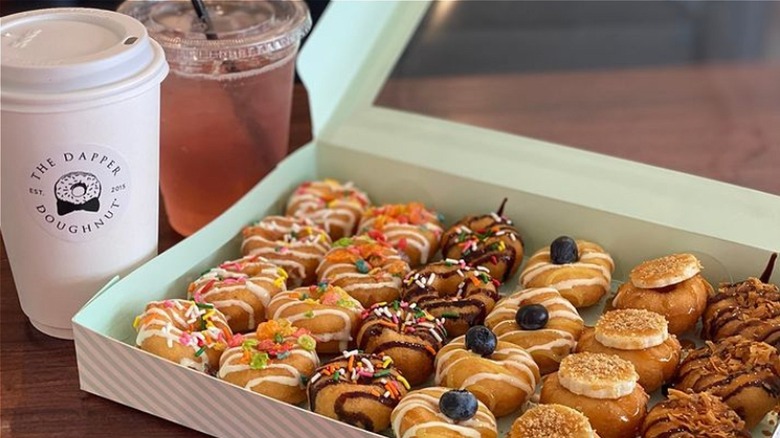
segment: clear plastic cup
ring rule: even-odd
[[[162,86],[161,167],[161,189],[169,221],[175,230],[184,235],[192,234],[217,216],[241,197],[287,155],[294,66],[300,40],[310,30],[311,22],[306,3],[297,1],[206,1],[213,32],[210,38],[189,1],[125,1],[118,10],[139,19],[164,49],[172,72]]]
[[[2,84],[0,91],[2,160],[2,213],[0,217],[3,234],[22,309],[37,329],[54,337],[73,338],[71,319],[78,309],[115,275],[124,275],[156,255],[158,238],[158,169],[160,85],[168,70],[162,48],[149,37],[142,23],[116,12],[78,8],[45,9],[0,18],[0,45]]]

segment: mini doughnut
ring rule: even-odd
[[[564,358],[557,372],[545,376],[540,395],[540,404],[561,404],[581,412],[588,418],[591,425],[602,438],[634,438],[646,414],[646,408],[649,396],[637,382],[639,376],[631,363],[614,355],[595,353],[575,353]]]
[[[721,283],[718,293],[709,299],[707,306],[702,316],[703,326],[701,333],[702,338],[715,341],[735,335],[739,335],[745,338],[770,344],[776,348],[780,348],[780,289],[776,286],[751,277],[744,281],[733,284]]]
[[[681,357],[681,346],[676,337],[668,333],[668,323],[662,315],[642,309],[611,310],[602,315],[594,328],[588,328],[582,335],[577,345],[576,351],[597,353],[614,354],[632,363],[639,377],[638,382],[649,394],[659,388],[666,382],[670,381],[675,374]]]
[[[670,388],[669,398],[655,405],[647,415],[643,423],[641,437],[648,438],[688,437],[703,438],[750,438],[751,434],[745,427],[744,421],[727,405],[717,397],[707,392],[698,393],[687,393]]]
[[[269,319],[277,319],[284,318],[290,321],[294,326],[309,329],[317,342],[317,353],[336,353],[344,350],[352,343],[359,327],[360,317],[364,309],[359,302],[350,296],[342,288],[322,283],[316,286],[304,287],[288,291],[281,292],[273,297],[267,308],[267,315]]]
[[[445,319],[445,328],[450,336],[455,337],[466,333],[469,327],[482,323],[499,298],[496,287],[499,283],[490,276],[486,267],[473,268],[461,260],[448,259],[443,261],[432,263],[409,273],[405,279],[401,299],[416,304],[436,317]]]
[[[441,251],[443,258],[456,259],[463,259],[471,266],[483,266],[488,269],[492,277],[497,279],[503,283],[507,282],[517,271],[523,260],[524,248],[522,239],[512,220],[502,214],[504,203],[498,212],[475,216],[467,216],[456,223],[443,234],[441,241]]]
[[[439,241],[443,231],[441,222],[442,218],[436,213],[426,209],[424,204],[414,202],[407,204],[393,204],[367,208],[364,213],[359,226],[359,234],[366,234],[377,240],[386,241],[408,256],[410,266],[415,267],[428,263],[438,249]]]
[[[569,301],[564,299],[555,288],[531,288],[519,291],[501,300],[485,320],[485,324],[497,335],[499,340],[512,343],[524,349],[531,354],[538,366],[542,375],[556,371],[562,359],[572,352],[583,330],[583,321],[578,312]],[[517,316],[519,309],[541,304],[546,310],[546,321],[542,327],[520,327],[517,322]]]
[[[690,352],[681,363],[674,388],[683,391],[701,392],[706,391],[719,397],[745,421],[747,428],[751,429],[759,423],[764,416],[780,402],[780,358],[776,349],[768,344],[734,336],[715,343],[707,340],[706,345]]]
[[[260,324],[255,333],[246,336],[236,335],[231,344],[236,345],[224,352],[221,358],[219,371],[217,376],[221,379],[236,385],[287,403],[297,404],[306,400],[306,384],[319,364],[319,359],[315,351],[316,342],[307,329],[293,327],[287,320],[272,320]]]
[[[709,296],[713,294],[712,287],[700,274],[701,266],[698,260],[690,254],[674,254],[643,262],[633,269],[629,275],[629,281],[620,286],[612,303],[613,307],[619,309],[631,308],[648,310],[663,315],[669,321],[669,332],[678,335],[693,329],[705,309]],[[663,285],[651,288],[642,287],[650,285]]]
[[[369,307],[378,302],[389,302],[399,298],[403,279],[410,269],[406,261],[402,259],[401,254],[387,243],[376,241],[367,236],[359,236],[352,238],[343,238],[335,242],[330,251],[326,254],[317,269],[318,282],[325,282],[342,288],[365,307]]]
[[[189,285],[188,290],[188,298],[200,303],[211,303],[226,317],[233,333],[250,331],[256,329],[258,323],[265,320],[265,308],[275,294],[286,289],[287,274],[285,270],[272,264],[267,260],[257,255],[251,255],[237,260],[225,262],[207,272]]]
[[[281,216],[269,216],[264,219],[244,228],[242,232],[243,238],[241,249],[243,255],[260,255],[272,263],[285,269],[289,275],[287,286],[292,288],[312,284],[316,281],[316,269],[326,253],[330,248],[332,243],[330,237],[320,228],[307,219],[285,217]]]
[[[322,181],[303,182],[294,192],[287,203],[286,215],[291,216],[310,219],[315,224],[325,230],[334,241],[354,234],[357,225],[364,211],[370,204],[369,196],[349,182],[343,184],[333,179],[326,179]]]
[[[147,303],[143,313],[136,318],[133,324],[137,331],[136,344],[143,350],[184,366],[205,372],[214,372],[218,369],[220,357],[232,339],[232,333],[224,316],[210,304],[203,304],[192,301],[175,299]]]
[[[413,303],[395,301],[391,303],[377,303],[365,310],[361,316],[363,321],[357,336],[357,344],[359,349],[368,353],[383,353],[393,358],[395,364],[411,385],[415,386],[423,383],[432,375],[435,356],[446,342],[447,336],[443,319],[438,319]]]
[[[599,438],[591,426],[588,419],[581,412],[566,406],[558,404],[544,404],[535,406],[528,410],[513,423],[506,438]]]
[[[318,368],[308,384],[308,399],[311,410],[320,414],[372,432],[379,432],[389,427],[392,411],[410,388],[406,380],[393,364],[392,358],[381,354],[364,354],[354,351],[344,351],[342,355]]]
[[[533,395],[540,376],[538,368],[530,354],[513,344],[498,341],[493,352],[485,357],[467,348],[465,335],[453,340],[438,352],[435,362],[435,384],[451,388],[465,389],[473,393],[481,402],[485,404],[496,417],[504,416],[520,408]]]
[[[589,307],[595,304],[609,291],[611,282],[611,275],[614,269],[614,262],[601,246],[584,240],[575,240],[562,236],[553,242],[550,246],[537,251],[528,261],[520,276],[520,282],[524,288],[541,287],[552,287],[556,289],[577,308]],[[552,256],[559,242],[572,242],[559,245],[571,250],[573,257],[569,259],[555,260]]]
[[[477,401],[477,410],[474,416],[466,420],[452,420],[441,411],[440,402],[442,395],[452,390],[451,388],[439,387],[429,387],[410,392],[405,396],[392,412],[391,418],[393,431],[396,437],[401,438],[460,438],[464,437],[481,438],[497,438],[498,434],[496,419],[484,403]]]

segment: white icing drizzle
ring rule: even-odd
[[[187,302],[187,308],[182,304],[182,300],[167,300],[149,303],[143,314],[139,317],[142,323],[137,329],[136,345],[142,348],[145,341],[154,337],[160,337],[164,339],[168,348],[172,349],[175,344],[191,350],[191,357],[183,357],[178,360],[181,365],[203,371],[208,367],[208,354],[195,355],[200,348],[194,340],[198,338],[205,339],[203,332],[192,332],[187,335],[194,341],[184,345],[180,341],[185,332],[177,327],[187,327],[192,320],[194,322],[199,314],[205,313],[203,309],[198,309],[194,302]],[[214,314],[212,318],[213,322],[227,325],[226,321],[218,314]],[[194,315],[191,321],[184,320],[183,316]],[[220,329],[215,327],[213,331],[220,334]],[[163,307],[167,301],[169,308]]]
[[[266,259],[251,255],[240,259],[226,262],[219,266],[210,270],[195,281],[195,291],[190,291],[189,296],[212,304],[221,311],[225,311],[229,307],[234,307],[247,315],[247,327],[252,328],[256,326],[256,313],[264,319],[264,307],[268,305],[272,292],[269,288],[274,287],[275,290],[286,290],[285,281],[278,281],[281,277],[279,270]],[[246,290],[259,300],[263,307],[256,309],[250,303],[238,298],[231,297],[232,293]],[[255,276],[250,276],[242,272],[246,267],[255,267],[261,269]],[[225,315],[229,321],[232,317],[228,311]],[[207,286],[211,287],[203,292]]]
[[[599,277],[562,280],[547,286],[560,290],[566,290],[576,287],[598,285],[608,289],[611,281],[611,272],[614,268],[614,263],[610,255],[606,253],[587,248],[584,249],[577,262],[562,265],[558,265],[548,261],[541,261],[550,253],[549,249],[539,251],[532,256],[528,264],[520,276],[520,281],[523,286],[530,284],[534,278],[547,271],[573,267],[594,270],[599,272],[601,276]],[[590,262],[595,259],[603,260],[608,262],[609,267],[596,263]]]
[[[495,430],[497,426],[495,418],[480,401],[479,408],[475,416],[465,421],[461,421],[455,424],[453,420],[441,413],[438,407],[439,400],[442,394],[450,390],[449,388],[427,388],[407,394],[392,413],[392,428],[396,435],[402,438],[412,438],[416,436],[417,431],[435,427],[448,429],[454,431],[464,437],[472,438],[478,438],[482,435],[474,428],[478,427]],[[400,436],[400,429],[403,419],[407,413],[414,409],[424,409],[436,416],[437,420],[416,424],[407,429],[404,434]]]
[[[264,382],[271,382],[289,386],[303,388],[300,370],[291,365],[283,363],[278,363],[279,359],[269,358],[268,364],[260,370],[252,370],[249,364],[243,364],[240,361],[243,356],[243,349],[240,345],[229,349],[224,353],[220,361],[220,367],[218,373],[219,378],[225,380],[230,374],[247,371],[254,371],[261,372],[267,369],[281,369],[286,371],[288,375],[269,375],[256,377],[249,380],[243,387],[250,390]],[[319,359],[315,352],[296,347],[295,349],[289,351],[290,355],[300,356],[311,362],[313,370],[319,366]],[[245,338],[250,339],[256,338],[254,335],[250,335]]]
[[[442,228],[431,221],[418,225],[395,223],[391,222],[384,225],[381,231],[387,239],[393,246],[397,246],[402,238],[406,238],[408,246],[417,249],[420,255],[420,264],[426,264],[429,258],[433,256],[432,251],[431,242],[426,235],[420,230],[423,229],[434,234],[434,240],[444,232]],[[372,217],[362,221],[360,225],[361,230],[373,229],[376,218]]]
[[[366,194],[358,189],[350,182],[342,184],[336,182],[316,181],[304,186],[299,186],[288,201],[288,213],[297,217],[305,217],[322,226],[329,233],[336,228],[340,228],[346,236],[354,230],[360,215],[364,209],[370,202]],[[333,193],[340,193],[342,197],[333,199],[328,206],[324,196]]]
[[[247,253],[247,247],[252,243],[249,255],[260,255],[266,258],[272,263],[284,267],[289,273],[291,277],[299,281],[306,277],[306,268],[303,262],[313,260],[318,262],[330,248],[331,242],[330,237],[308,220],[304,219],[295,219],[279,216],[271,216],[246,229],[250,230],[254,227],[266,230],[272,235],[268,237],[255,233],[244,237],[241,248],[242,252]],[[302,237],[292,237],[305,230],[309,234]]]
[[[499,340],[511,342],[511,338],[520,335],[526,335],[526,339],[536,342],[547,335],[554,338],[548,342],[538,343],[524,348],[529,353],[533,353],[547,351],[564,347],[569,350],[573,349],[576,344],[576,340],[572,334],[564,330],[546,328],[530,331],[524,330],[517,326],[514,316],[521,305],[529,304],[532,298],[540,297],[544,298],[534,303],[543,305],[548,311],[548,324],[556,319],[564,319],[582,322],[582,319],[572,304],[560,295],[557,290],[549,287],[533,288],[521,290],[499,302],[496,307],[486,319],[486,323],[498,336]],[[551,311],[552,306],[561,307]],[[506,330],[509,326],[513,329]]]
[[[352,339],[352,322],[347,312],[351,312],[359,314],[364,310],[358,301],[350,298],[353,302],[354,309],[340,308],[313,309],[309,306],[306,306],[307,310],[296,313],[286,313],[287,309],[298,304],[302,304],[304,302],[290,295],[295,291],[290,291],[277,294],[268,306],[273,307],[278,301],[283,303],[275,310],[271,319],[285,318],[294,324],[297,321],[305,319],[313,319],[318,317],[327,315],[336,316],[342,319],[343,325],[339,331],[319,333],[313,331],[311,335],[318,343],[323,343],[333,341],[338,341],[340,350],[346,349],[349,343]]]
[[[467,352],[465,345],[465,336],[461,336],[448,344],[436,357],[436,363],[435,384],[440,384],[450,369],[466,359],[476,360],[483,359],[501,365],[506,369],[511,368],[518,371],[525,376],[525,380],[520,379],[516,375],[500,373],[475,373],[461,383],[460,388],[465,389],[484,380],[493,380],[500,381],[524,391],[529,395],[533,393],[537,383],[532,368],[537,366],[529,353],[518,347],[506,347],[496,350],[489,359],[466,354],[452,361],[448,361],[450,357],[459,352]],[[499,359],[500,355],[505,357]]]

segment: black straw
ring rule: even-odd
[[[198,17],[205,27],[205,32],[207,40],[215,40],[219,38],[213,29],[213,25],[208,12],[203,0],[190,0],[195,10]]]

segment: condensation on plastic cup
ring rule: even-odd
[[[71,317],[114,275],[123,275],[153,257],[157,252],[159,113],[159,88],[168,71],[162,48],[149,37],[144,26],[132,18],[114,12],[82,8],[54,8],[13,15],[0,19],[2,146],[0,172],[3,209],[0,213],[4,238],[22,309],[37,329],[55,337],[72,338]]]

